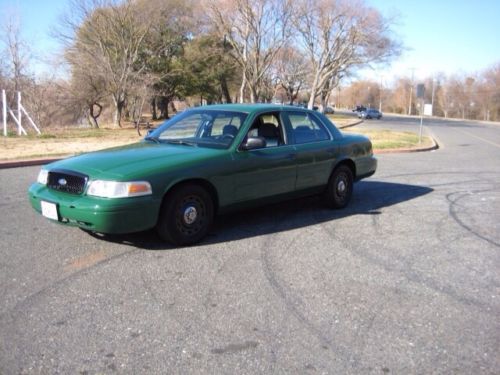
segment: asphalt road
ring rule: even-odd
[[[325,210],[315,197],[219,218],[209,238],[199,246],[179,249],[167,248],[152,232],[103,238],[48,222],[29,207],[25,190],[35,180],[39,167],[0,170],[0,373],[83,373],[201,373],[224,374],[247,373],[353,373],[394,374],[497,373],[500,368],[500,126],[466,122],[426,120],[426,130],[440,142],[441,148],[435,152],[380,155],[377,175],[356,185],[351,206],[341,211]],[[418,119],[386,118],[381,121],[366,121],[362,126],[418,130]]]

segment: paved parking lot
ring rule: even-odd
[[[425,128],[443,145],[436,152],[380,155],[377,175],[356,185],[352,203],[345,211],[326,211],[315,197],[218,218],[210,237],[197,247],[174,249],[162,244],[153,232],[122,236],[101,237],[48,222],[30,209],[25,192],[38,173],[39,167],[0,170],[0,373],[229,373],[397,373],[498,373],[500,334],[500,126],[463,122],[435,120]],[[366,121],[362,126],[416,130],[418,119],[388,118],[381,121]]]

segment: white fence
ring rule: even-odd
[[[4,137],[8,135],[7,126],[8,118],[9,114],[17,125],[18,131],[18,135],[27,135],[26,131],[22,125],[22,116],[23,112],[30,124],[35,130],[39,134],[41,134],[40,130],[24,108],[21,103],[21,93],[17,91],[17,110],[13,110],[8,106],[6,92],[5,90],[2,90],[2,95],[1,99],[2,103],[3,132]]]

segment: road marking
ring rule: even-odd
[[[500,144],[493,142],[490,141],[486,139],[463,130],[457,129],[452,127],[453,130],[460,132],[473,137],[487,143],[496,147],[500,148]]]

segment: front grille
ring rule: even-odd
[[[86,184],[88,180],[88,176],[73,171],[59,170],[53,170],[49,171],[47,185],[49,188],[55,190],[72,194],[83,194]]]

